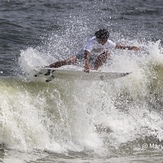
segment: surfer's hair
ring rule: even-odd
[[[108,39],[109,38],[109,34],[108,30],[104,29],[99,29],[99,30],[95,32],[95,35],[97,39]]]

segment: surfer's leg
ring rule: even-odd
[[[108,58],[109,55],[110,57],[110,53],[107,51],[103,53],[98,56],[95,61],[94,66],[95,71],[96,70],[100,67],[105,63],[106,63],[107,58]]]
[[[58,61],[54,63],[49,65],[50,68],[56,68],[60,67],[64,65],[70,65],[76,63],[77,59],[76,60],[76,56],[72,56],[74,57],[71,57],[67,59],[62,61]]]

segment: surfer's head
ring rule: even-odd
[[[109,37],[109,32],[105,29],[101,29],[97,31],[96,30],[95,35],[97,40],[100,44],[104,45],[107,41]]]

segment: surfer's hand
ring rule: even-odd
[[[133,46],[129,49],[136,51],[140,50],[140,48],[135,46]]]
[[[90,69],[86,69],[85,67],[84,72],[89,73]]]
[[[105,53],[108,58],[110,55],[109,51],[107,50],[106,49]]]
[[[85,66],[84,68],[84,72],[89,73],[90,69],[90,67],[89,66]]]

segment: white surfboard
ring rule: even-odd
[[[90,70],[90,72],[88,73],[84,72],[84,69],[80,67],[74,66],[62,66],[64,67],[56,68],[42,68],[35,70],[37,71],[35,75],[34,76],[38,78],[45,78],[45,81],[48,82],[56,78],[61,79],[72,79],[89,80],[109,80],[123,77],[130,74],[132,72],[110,72],[95,70]]]

